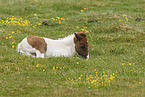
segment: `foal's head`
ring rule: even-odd
[[[75,32],[74,43],[75,43],[75,47],[76,51],[81,57],[89,59],[89,49],[88,51],[89,47],[86,34],[84,33],[86,32]]]

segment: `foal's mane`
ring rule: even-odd
[[[72,35],[69,35],[63,38],[59,38],[57,39],[63,41],[70,40],[74,37],[74,34],[70,34]]]

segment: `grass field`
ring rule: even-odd
[[[145,0],[0,0],[0,49],[1,47],[0,56],[0,97],[14,96],[27,97],[57,97],[55,96],[66,97],[70,96],[73,97],[91,97],[95,96],[104,97],[144,97],[145,95],[145,33]],[[29,35],[36,35],[46,37],[53,39],[61,38],[71,34],[78,31],[83,31],[87,33],[89,44],[89,50],[90,58],[89,60],[85,60],[81,58],[77,55],[68,58],[64,57],[36,58],[21,55],[17,51],[17,46],[20,41],[24,38]],[[49,25],[40,25],[45,18]],[[135,20],[138,16],[142,20]]]

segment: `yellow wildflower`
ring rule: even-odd
[[[5,38],[8,39],[8,37]]]
[[[121,21],[120,19],[119,22]]]
[[[80,11],[83,12],[83,10]]]
[[[61,24],[61,20],[59,20],[59,24]]]
[[[14,34],[14,31],[11,33]]]
[[[55,70],[55,66],[53,66],[53,70]]]
[[[86,30],[85,32],[88,33],[90,32]]]
[[[42,70],[45,71],[45,69]]]
[[[14,42],[11,43],[14,44]]]
[[[79,64],[79,62],[76,63]]]
[[[9,39],[13,38],[11,37],[13,36],[9,36]]]
[[[37,16],[37,14],[34,14],[34,16]]]
[[[128,22],[128,18],[126,17],[125,18]]]
[[[59,20],[61,18],[59,17],[55,17]]]
[[[84,31],[84,29],[80,29],[83,31]]]
[[[16,47],[14,46],[13,44],[12,48]]]
[[[83,9],[86,10],[86,8]]]
[[[35,66],[38,67],[40,65],[38,64]]]
[[[66,20],[63,18],[61,18],[61,20]]]

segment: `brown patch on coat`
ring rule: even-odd
[[[77,53],[84,58],[86,58],[89,53],[89,49],[88,51],[89,47],[89,46],[86,34],[84,33],[86,32],[76,32],[75,35],[74,39],[75,47]]]
[[[47,49],[47,44],[44,39],[43,37],[33,36],[28,36],[27,38],[27,42],[34,48],[40,51],[41,53],[45,53]]]

